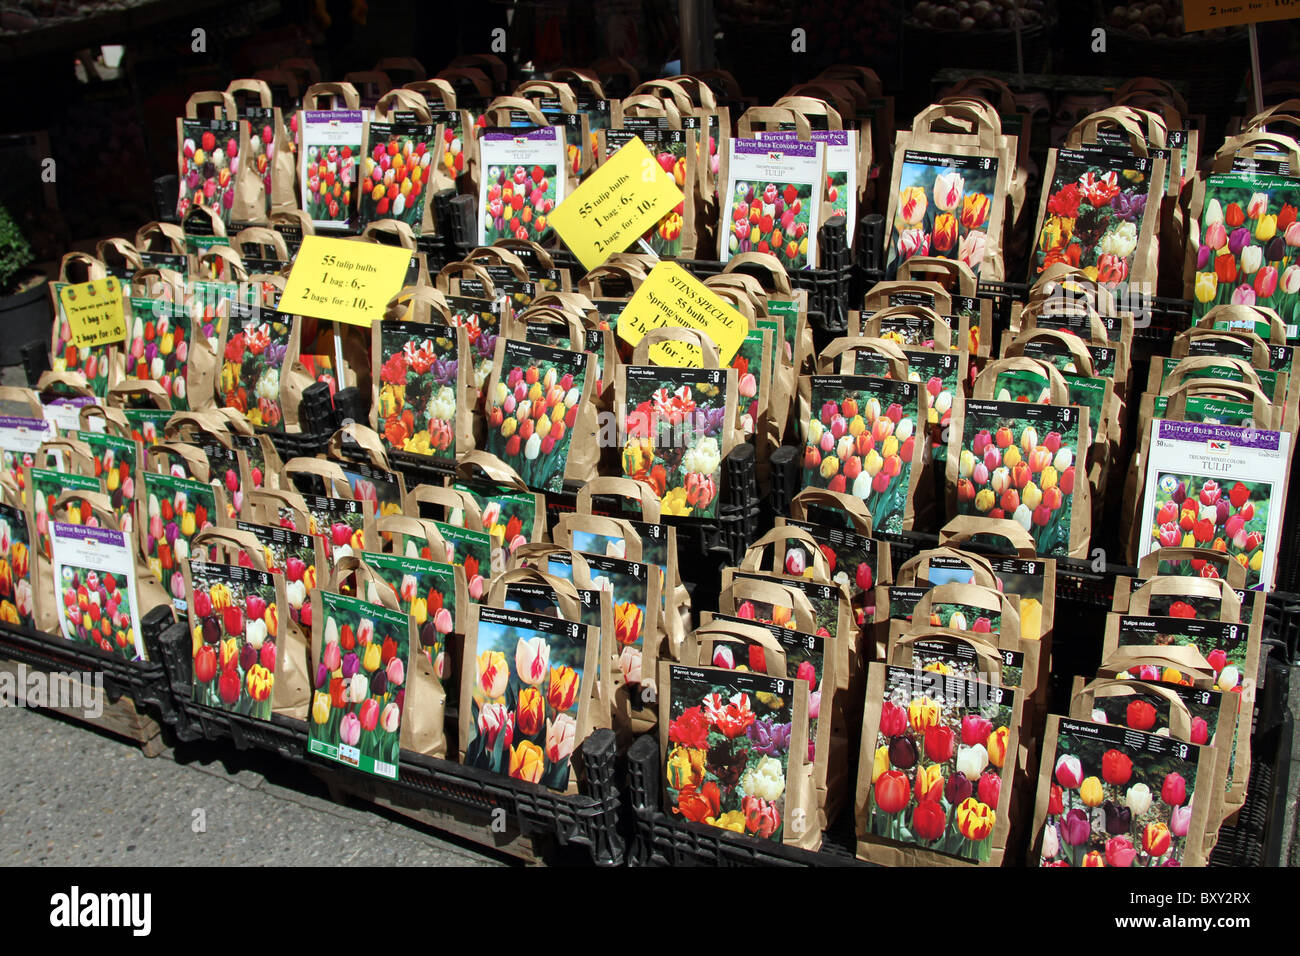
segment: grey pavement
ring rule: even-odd
[[[55,715],[5,706],[0,709],[0,778],[8,784],[6,798],[0,805],[0,865],[140,865],[144,866],[329,865],[481,866],[508,863],[507,857],[481,851],[370,805],[348,808],[329,801],[323,784],[304,769],[263,753],[234,751],[231,746],[198,741],[147,759],[135,745]],[[193,832],[200,809],[206,832]]]

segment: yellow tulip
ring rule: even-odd
[[[940,707],[937,702],[927,697],[923,697],[912,700],[908,706],[909,720],[913,729],[917,731],[923,731],[938,724],[940,715]]]
[[[509,777],[532,783],[539,782],[545,770],[545,756],[541,746],[528,740],[522,740],[510,751],[509,766]]]
[[[330,716],[331,706],[329,695],[323,692],[315,692],[312,707],[312,715],[314,722],[318,725],[322,725],[327,722]]]
[[[868,475],[874,478],[883,466],[884,460],[879,453],[872,449],[868,453],[864,462],[864,469]]]
[[[372,640],[367,646],[363,658],[363,668],[368,672],[374,672],[379,668],[382,657],[382,651],[379,642]]]
[[[705,822],[713,826],[739,833],[743,833],[745,828],[745,816],[742,810],[732,810],[722,814],[719,818],[708,817]]]
[[[1272,239],[1277,230],[1277,215],[1264,215],[1259,218],[1254,233],[1254,238],[1262,242]]]
[[[1196,274],[1194,290],[1197,301],[1204,303],[1210,302],[1217,296],[1217,275],[1213,272],[1201,272]]]
[[[1085,805],[1089,807],[1097,807],[1104,801],[1104,792],[1102,784],[1098,777],[1090,776],[1084,780],[1080,787],[1080,797]]]
[[[990,762],[994,767],[1002,768],[1006,757],[1009,743],[1009,728],[1003,725],[993,732],[989,737],[986,744]]]
[[[676,790],[681,790],[688,786],[698,787],[703,783],[705,767],[705,751],[695,748],[676,746],[669,756],[667,770],[668,783]]]
[[[995,494],[990,488],[983,488],[976,495],[975,501],[976,509],[981,512],[987,512],[994,506],[995,500]]]
[[[874,784],[882,774],[890,768],[887,746],[881,746],[876,749],[874,757],[872,773],[872,783]]]

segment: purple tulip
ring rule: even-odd
[[[246,644],[240,651],[239,662],[241,669],[246,672],[257,662],[258,656],[258,652],[250,645]]]
[[[1106,832],[1111,835],[1127,834],[1131,828],[1132,812],[1129,808],[1108,800],[1103,804]]]
[[[909,770],[916,765],[918,755],[916,745],[910,737],[905,735],[893,737],[890,743],[888,755],[891,764],[901,770]]]
[[[343,658],[342,665],[342,671],[344,679],[350,679],[357,671],[360,665],[360,661],[358,657],[355,653],[350,652]]]
[[[177,523],[173,522],[167,524],[164,530],[164,535],[169,545],[173,545],[179,535],[179,527]]]
[[[775,757],[787,752],[789,748],[792,725],[788,723],[776,724],[765,721],[756,721],[747,729],[747,735],[753,743],[756,751],[765,755]]]
[[[945,797],[951,806],[957,806],[972,795],[973,788],[971,783],[962,772],[956,771],[948,780],[945,786]]]
[[[1197,260],[1197,271],[1206,271],[1209,267],[1212,251],[1207,244],[1203,243],[1198,247]]]
[[[1067,812],[1062,819],[1060,826],[1060,836],[1063,842],[1071,846],[1078,846],[1087,842],[1091,833],[1091,829],[1087,813],[1083,809],[1075,808]]]
[[[375,696],[381,696],[388,690],[388,678],[385,670],[381,669],[374,672],[370,681],[371,693]]]
[[[456,381],[458,369],[458,361],[454,359],[435,358],[433,369],[433,374],[436,384],[445,385]]]
[[[1286,255],[1286,246],[1285,241],[1282,235],[1276,235],[1273,239],[1269,241],[1265,247],[1265,260],[1274,262],[1279,261]]]
[[[315,685],[318,690],[325,690],[328,684],[330,673],[323,663],[318,665],[316,676],[316,683]]]
[[[1135,221],[1143,215],[1147,198],[1146,195],[1130,195],[1120,192],[1112,200],[1111,206],[1119,218],[1128,221]]]
[[[725,419],[725,408],[718,407],[700,406],[695,410],[695,432],[708,436],[717,434],[721,428]]]
[[[1243,227],[1239,227],[1231,232],[1228,239],[1228,247],[1233,256],[1240,256],[1242,250],[1250,241],[1250,231]]]

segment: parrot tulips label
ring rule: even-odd
[[[321,615],[313,642],[313,692],[308,737],[308,752],[390,780],[398,779],[401,721],[410,661],[410,621],[407,614],[329,591],[318,590]]]
[[[1011,734],[1018,721],[1016,691],[951,676],[933,675],[905,668],[875,665],[871,671],[859,790],[867,798],[858,816],[859,840],[868,835],[982,863],[991,859],[999,823],[1004,824],[1010,801],[1010,775],[1016,763]]]
[[[665,665],[668,682],[660,724],[666,804],[672,817],[780,844],[813,823],[788,811],[795,800],[790,787],[803,764],[807,743],[807,683],[745,671]]]
[[[1296,221],[1300,202],[1300,180],[1284,176],[1216,173],[1207,177],[1200,223],[1200,243],[1196,253],[1196,271],[1192,280],[1193,322],[1217,305],[1228,304],[1274,308],[1285,325],[1293,328],[1300,320],[1300,222]]]
[[[192,696],[196,703],[261,720],[270,720],[276,669],[278,627],[281,613],[273,575],[250,568],[207,563],[197,559],[190,562],[191,603],[189,618],[192,635]]]
[[[35,628],[33,583],[31,577],[31,560],[30,541],[27,517],[21,510],[8,504],[0,503],[0,622],[26,628]]]
[[[1097,867],[1134,867],[1199,865],[1209,794],[1197,802],[1205,806],[1193,810],[1193,795],[1197,783],[1200,748],[1162,735],[1140,732],[1124,726],[1052,717],[1049,723],[1038,796],[1036,843],[1040,866]]]
[[[232,120],[203,120],[186,118],[180,121],[179,168],[179,190],[176,209],[178,219],[184,220],[191,207],[198,206],[208,209],[229,224],[235,197],[235,185],[241,160],[239,123]]]
[[[956,475],[956,515],[1013,519],[1032,536],[1039,556],[1066,556],[1071,549],[1076,489],[1076,467],[1080,437],[1080,410],[1074,406],[1051,406],[1025,403],[967,400],[964,404],[963,429],[951,432],[948,465],[950,480]]]
[[[103,433],[87,431],[76,431],[75,438],[88,446],[95,457],[94,474],[102,483],[103,490],[108,496],[118,522],[119,530],[130,535],[134,529],[136,470],[140,458],[139,445],[134,441]]]
[[[660,500],[663,514],[713,519],[717,514],[727,430],[730,426],[725,371],[629,365],[622,368],[626,383],[621,411],[625,438],[622,454],[622,474],[649,486]]]
[[[173,410],[189,410],[186,376],[191,323],[186,311],[162,300],[132,297],[130,301],[130,333],[127,340],[126,377],[155,381],[164,389]]]
[[[562,792],[569,788],[571,756],[580,742],[578,730],[586,724],[587,681],[592,679],[595,647],[587,646],[591,633],[585,624],[552,617],[483,606],[477,607],[474,643],[467,642],[462,687],[462,739],[465,743],[462,763]]]
[[[421,233],[429,183],[432,177],[431,164],[437,148],[434,125],[394,125],[371,122],[369,126],[366,153],[361,168],[359,224],[362,228],[372,222],[385,219],[393,219],[408,224],[417,236]]]
[[[1089,278],[1121,295],[1144,265],[1136,256],[1140,239],[1153,240],[1146,211],[1152,186],[1152,159],[1101,148],[1087,148],[1080,150],[1057,149],[1054,170],[1039,218],[1040,225],[1029,282],[1058,262],[1082,269]],[[1159,206],[1159,191],[1152,212]]]
[[[445,654],[448,636],[455,630],[458,612],[455,567],[450,564],[421,559],[365,551],[361,556],[362,560],[396,596],[400,609],[409,615],[418,635],[420,651],[430,660],[438,677],[444,680],[448,675],[448,666]]]
[[[991,206],[996,199],[999,161],[996,157],[985,157],[942,154],[908,149],[904,151],[903,160],[895,174],[897,194],[890,197],[891,220],[886,248],[886,280],[895,280],[901,264],[914,256],[932,256],[960,260],[979,276],[990,241],[988,233],[995,212]]]
[[[59,598],[60,632],[69,640],[91,645],[129,660],[142,660],[146,657],[140,629],[140,611],[136,605],[135,566],[132,542],[124,533],[104,528],[53,521],[50,525],[54,586]]]
[[[213,486],[201,481],[145,472],[143,478],[147,507],[145,518],[141,523],[140,537],[146,562],[155,577],[169,591],[176,611],[187,611],[186,591],[180,564],[190,557],[190,542],[197,533],[216,524],[220,520],[218,499]]]
[[[450,463],[456,458],[458,405],[462,399],[458,330],[445,325],[385,321],[379,324],[380,356],[377,429],[390,452]]]
[[[279,573],[285,576],[286,610],[290,619],[308,632],[312,626],[310,592],[317,587],[317,537],[287,528],[268,526],[238,521],[235,528],[255,535],[262,547],[268,571],[273,574]],[[241,556],[241,566],[246,564]]]
[[[1198,620],[1180,616],[1165,617],[1134,615],[1114,615],[1115,620],[1107,627],[1117,635],[1113,640],[1108,637],[1103,659],[1119,647],[1194,647],[1199,651],[1214,674],[1214,688],[1225,692],[1240,691],[1244,680],[1255,675],[1251,665],[1251,627],[1246,624],[1207,620]],[[1158,667],[1154,665],[1143,665],[1130,668],[1130,674],[1137,679],[1191,686],[1193,678],[1173,667]]]
[[[561,127],[551,126],[530,130],[485,130],[479,137],[480,168],[478,245],[490,245],[502,238],[515,238],[543,242],[550,235],[549,216],[565,197],[565,141]]]
[[[245,321],[228,333],[223,350],[219,387],[223,405],[241,412],[250,424],[273,431],[284,431],[281,395],[281,376],[291,337],[291,318],[275,311],[269,318]]]
[[[861,376],[813,376],[811,380],[811,416],[805,425],[806,443],[803,458],[803,485],[851,494],[865,501],[877,531],[898,534],[911,526],[911,502],[923,454],[916,452],[915,426],[921,415],[926,414],[918,384]]]
[[[70,502],[61,513],[56,510],[55,503],[60,496],[69,491],[102,491],[99,480],[89,476],[43,468],[30,468],[28,473],[32,487],[32,511],[34,518],[34,527],[40,554],[47,560],[52,559],[51,524],[57,521],[79,524],[94,521],[87,504],[80,501]]]
[[[788,272],[817,266],[817,232],[822,220],[821,204],[825,180],[824,147],[822,143],[789,141],[771,142],[733,138],[728,141],[728,181],[722,191],[724,234],[720,227],[720,258],[724,263],[733,256],[750,250],[775,255]]]
[[[587,388],[587,356],[584,352],[555,349],[509,338],[498,343],[501,366],[494,374],[492,389],[487,398],[486,420],[487,432],[486,450],[513,468],[532,490],[562,492],[571,448],[573,431]]]
[[[1209,549],[1228,554],[1246,570],[1248,589],[1272,590],[1279,543],[1291,437],[1288,433],[1257,430],[1252,427],[1202,424],[1156,419],[1152,424],[1141,518],[1145,530],[1141,536],[1139,559],[1158,548],[1177,546]]]
[[[301,118],[301,206],[316,228],[348,230],[355,224],[354,189],[359,188],[358,161],[364,129],[364,112],[349,110],[304,110],[297,115]]]

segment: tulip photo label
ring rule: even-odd
[[[470,601],[478,602],[487,591],[487,580],[493,575],[492,558],[492,539],[488,533],[435,521],[435,525],[448,548],[447,563],[460,566],[464,569],[467,585],[467,594]]]
[[[642,680],[645,639],[650,631],[647,625],[657,619],[657,614],[651,614],[652,566],[595,553],[582,553],[588,565],[592,587],[610,593],[614,612],[615,634],[618,653],[617,676],[623,684],[638,685]],[[563,556],[556,555],[548,558],[547,573],[572,581],[572,563]],[[631,706],[638,708],[646,704],[637,693],[630,697]]]
[[[50,525],[53,577],[59,599],[61,632],[66,639],[94,646],[129,660],[146,660],[140,626],[136,587],[134,550],[130,538],[124,533],[104,528],[53,521]]]
[[[128,407],[122,411],[131,433],[132,439],[147,447],[158,443],[168,421],[173,413],[169,410],[146,408],[133,409]]]
[[[744,578],[769,581],[776,580],[780,585],[801,591],[807,598],[814,612],[815,633],[822,637],[838,638],[840,627],[841,598],[846,596],[838,584],[826,585],[803,579],[774,578],[769,575],[736,570],[732,572],[735,578]],[[736,616],[791,628],[793,607],[768,605],[758,601],[747,600],[741,602],[735,609]],[[724,579],[724,587],[730,582]]]
[[[457,451],[458,396],[460,392],[458,330],[446,325],[383,321],[378,327],[380,357],[377,429],[390,452],[446,462],[454,461]]]
[[[310,592],[316,588],[318,579],[317,562],[319,538],[290,528],[269,526],[237,521],[235,529],[253,534],[262,546],[268,570],[272,573],[283,573],[285,578],[288,618],[309,634],[312,626]]]
[[[36,463],[36,454],[44,442],[58,437],[55,423],[44,418],[29,418],[6,414],[0,416],[0,474],[7,478],[19,491],[25,504],[27,484],[25,471]]]
[[[864,501],[873,518],[873,527],[880,532],[897,534],[911,527],[911,505],[920,470],[914,431],[922,411],[919,384],[861,376],[811,376],[811,416],[806,425],[806,443],[803,459],[803,486],[850,493]]]
[[[281,376],[291,337],[291,316],[272,311],[266,318],[258,317],[237,323],[232,318],[222,352],[219,388],[224,406],[240,411],[250,424],[274,431],[284,431],[281,397]]]
[[[407,672],[410,668],[410,623],[406,613],[320,589],[321,617],[313,650],[313,692],[307,752],[389,779],[397,779],[400,747],[400,728]]]
[[[773,142],[733,138],[728,141],[728,180],[721,192],[723,207],[720,224],[726,224],[726,231],[719,230],[719,257],[724,263],[739,253],[755,251],[774,255],[788,271],[801,270],[817,264],[817,232],[823,220],[822,201],[825,182],[824,144],[791,140]]]
[[[63,521],[79,524],[97,522],[91,515],[89,506],[82,502],[71,502],[64,513],[55,512],[55,502],[66,491],[101,491],[98,479],[74,473],[41,468],[29,468],[28,473],[31,489],[31,508],[39,553],[48,561],[52,558],[51,525],[56,522]]]
[[[856,603],[866,602],[864,612],[868,617],[874,615],[874,585],[879,578],[878,565],[881,547],[873,538],[849,530],[786,518],[784,525],[807,531],[816,541],[826,560],[832,582],[842,585]],[[806,543],[798,539],[786,539],[777,556],[786,574],[799,576],[811,580],[814,573],[814,559],[808,552]]]
[[[118,520],[118,529],[129,534],[133,532],[134,526],[136,469],[139,458],[139,448],[136,442],[105,433],[89,431],[77,431],[74,437],[88,446],[95,457],[94,474],[101,482]]]
[[[897,194],[889,198],[893,216],[889,226],[885,280],[896,280],[899,266],[913,256],[936,256],[963,261],[978,277],[989,239],[987,233],[998,176],[999,161],[997,157],[953,155],[908,149],[904,151],[899,170],[896,174]]]
[[[448,636],[456,627],[457,615],[461,612],[457,600],[458,592],[454,565],[446,563],[372,552],[364,552],[360,555],[364,563],[394,592],[401,610],[409,615],[419,638],[419,649],[434,665],[435,674],[442,680],[449,673],[445,653]]]
[[[1152,421],[1142,513],[1144,525],[1151,530],[1141,536],[1139,559],[1158,548],[1177,546],[1202,548],[1227,553],[1246,569],[1248,589],[1271,591],[1276,565],[1291,437],[1288,433],[1225,425],[1200,424],[1157,419]]]
[[[668,688],[662,703],[661,746],[664,755],[666,803],[670,813],[690,821],[782,844],[798,837],[787,807],[792,801],[794,772],[802,765],[807,731],[806,722],[807,688],[800,681],[735,670],[664,665]]]
[[[147,504],[146,520],[140,524],[140,538],[146,563],[156,578],[169,592],[176,610],[183,613],[188,609],[181,563],[190,557],[190,541],[198,532],[216,525],[219,517],[219,504],[213,487],[205,482],[148,472],[143,472],[143,481]]]
[[[392,219],[408,224],[417,236],[421,233],[429,183],[432,177],[430,166],[436,149],[435,126],[426,124],[390,124],[371,122],[368,127],[368,136],[359,185],[359,225],[363,228],[371,222],[386,219]]]
[[[1195,647],[1207,661],[1214,674],[1214,689],[1226,692],[1240,689],[1244,680],[1255,675],[1251,665],[1251,627],[1246,624],[1185,618],[1135,615],[1117,615],[1115,624],[1108,623],[1107,641],[1103,653],[1103,660],[1118,647]],[[1142,679],[1190,686],[1193,678],[1171,667],[1161,668],[1152,665],[1143,665],[1129,669],[1133,676]],[[1113,630],[1117,636],[1112,639],[1109,633]]]
[[[846,218],[847,240],[851,247],[856,224],[857,194],[856,178],[858,158],[857,131],[852,129],[832,130],[810,130],[811,141],[824,145],[825,162],[824,219],[839,215]],[[798,142],[797,133],[792,129],[776,130],[756,130],[756,136],[761,142],[774,143]]]
[[[936,462],[946,461],[946,445],[942,434],[951,421],[954,398],[959,392],[960,356],[956,353],[903,348],[908,364],[908,381],[923,386],[927,394],[926,407],[927,428],[933,457]],[[860,376],[888,377],[888,363],[881,354],[863,350],[856,350],[853,374]],[[882,323],[882,335],[891,339],[894,333],[886,331]]]
[[[579,728],[585,725],[585,684],[596,647],[588,647],[590,631],[585,624],[546,616],[477,605],[474,642],[466,645],[461,704],[462,714],[463,763],[562,792],[568,788],[571,773],[570,758],[579,743]]]
[[[157,381],[171,402],[173,410],[186,410],[190,408],[187,392],[186,374],[192,323],[186,310],[160,299],[130,297],[129,334],[126,343],[127,357],[125,363],[126,377]]]
[[[550,236],[549,216],[565,197],[565,143],[562,127],[548,126],[527,131],[486,129],[480,133],[478,142],[480,167],[478,245],[491,245],[503,237],[542,242]]]
[[[241,160],[239,122],[234,120],[207,120],[184,118],[179,121],[178,177],[179,183],[176,211],[178,219],[184,219],[191,206],[200,206],[210,210],[229,224],[235,196],[235,182]]]
[[[452,487],[471,496],[478,505],[482,518],[482,530],[488,533],[492,540],[491,567],[494,573],[505,570],[509,559],[519,548],[533,540],[539,508],[536,496],[532,493],[517,492],[457,481]]]
[[[622,409],[624,443],[621,458],[623,475],[648,485],[659,499],[664,514],[708,518],[716,517],[721,486],[722,461],[726,447],[726,433],[729,429],[727,375],[724,370],[628,365],[619,370],[625,378]]]
[[[332,564],[343,557],[360,553],[367,547],[367,532],[374,516],[374,503],[355,498],[350,499],[318,495],[303,495],[311,523],[310,532],[323,538]]]
[[[0,621],[22,627],[34,627],[34,594],[31,576],[31,553],[27,518],[23,511],[9,504],[0,502]]]
[[[900,667],[874,665],[871,672],[859,789],[858,830],[859,840],[868,835],[982,863],[992,858],[995,827],[1009,805],[1009,773],[1016,757],[1010,746],[1011,728],[1017,725],[1016,691],[949,676],[928,675]],[[1007,800],[1002,793],[1004,782],[1008,784]],[[869,775],[869,783],[863,788],[862,776]]]
[[[687,130],[666,128],[667,118],[655,117],[623,117],[623,129],[610,129],[605,132],[606,156],[611,156],[634,138],[640,138],[663,171],[672,177],[678,190],[686,187],[688,136]],[[685,199],[667,213],[642,236],[642,240],[661,258],[675,258],[682,255],[683,238],[689,229],[693,248],[693,224],[688,225],[685,218],[686,204]]]
[[[1023,685],[1024,653],[1002,649],[998,650],[1000,668],[997,675],[986,673],[974,648],[970,643],[956,639],[934,637],[911,644],[912,666],[926,672],[946,676],[954,676],[966,681],[987,683],[996,676],[1001,686],[1018,689]],[[953,627],[953,623],[935,624],[935,607],[947,608],[953,605],[933,605],[930,621],[931,626]],[[985,634],[990,633],[972,628],[955,628]],[[937,616],[941,618],[945,615],[941,610]]]
[[[1272,307],[1287,327],[1300,323],[1300,224],[1297,220],[1297,210],[1300,206],[1300,180],[1284,176],[1234,173],[1216,174],[1207,177],[1192,289],[1194,322],[1216,305],[1229,304]]]
[[[305,211],[315,227],[330,230],[352,231],[356,217],[353,190],[358,187],[358,163],[365,126],[363,110],[304,110],[299,113],[301,128],[300,157],[301,209]]]
[[[1199,865],[1207,807],[1194,811],[1192,797],[1197,783],[1200,748],[1160,735],[1140,732],[1123,726],[1053,717],[1049,721],[1038,794],[1036,847],[1040,866],[1095,867],[1166,866]]]
[[[1031,269],[1030,282],[1051,266],[1061,262],[1080,269],[1104,287],[1122,295],[1131,280],[1143,277],[1145,263],[1134,259],[1141,238],[1151,241],[1153,225],[1148,223],[1146,210],[1151,189],[1152,160],[1104,147],[1056,150],[1055,165],[1043,210]],[[1158,201],[1152,208],[1152,216],[1157,211]]]
[[[472,378],[475,389],[482,393],[495,368],[495,355],[501,320],[497,305],[489,300],[464,296],[447,296],[446,300],[451,314],[451,325],[465,329],[470,349],[469,359],[472,365]]]
[[[1077,406],[1054,406],[1012,401],[965,400],[960,434],[955,428],[950,434],[948,469],[950,488],[956,484],[956,515],[1015,519],[1033,538],[1038,555],[1067,557],[1077,536],[1087,537],[1087,515],[1076,516],[1085,523],[1082,533],[1075,528],[1076,464],[1078,460],[1081,413]]]
[[[194,560],[189,563],[193,602],[190,612],[193,667],[192,699],[197,703],[262,720],[270,720],[276,667],[278,625],[280,613],[273,574],[253,569]]]

